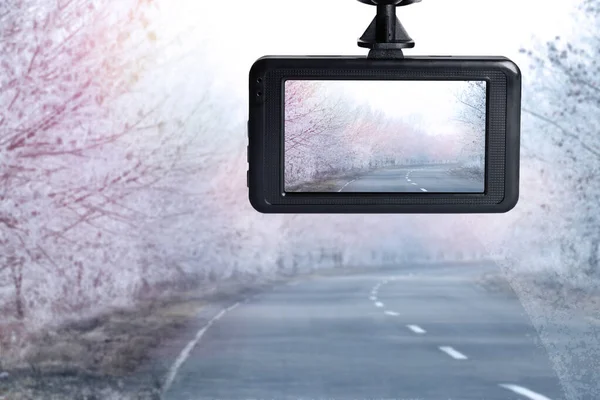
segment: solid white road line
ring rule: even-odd
[[[396,312],[392,311],[385,311],[385,314],[391,316],[399,316],[400,314]]]
[[[380,308],[384,307],[384,304],[381,302],[376,302],[375,305],[376,307]]]
[[[439,347],[439,349],[451,357],[458,360],[464,360],[469,359],[465,355],[459,352],[453,348],[448,346],[443,346]]]
[[[342,192],[348,185],[356,181],[356,179],[353,180],[345,184],[338,192]]]
[[[222,310],[215,316],[201,329],[197,333],[194,339],[189,342],[179,355],[169,370],[162,390],[163,394],[167,392],[171,385],[180,368],[189,357],[192,351],[209,328],[224,315],[228,312],[238,307],[240,303],[237,303],[225,309]]]
[[[426,332],[424,329],[416,325],[407,325],[408,328],[415,333],[420,334],[425,334]]]
[[[517,385],[509,384],[500,384],[500,386],[513,392],[523,396],[531,400],[552,400],[547,397],[523,387]]]

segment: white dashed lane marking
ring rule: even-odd
[[[407,325],[408,328],[413,332],[419,334],[425,334],[426,332],[424,329],[416,325]]]
[[[513,384],[500,384],[499,386],[521,396],[526,400],[553,400],[541,394],[521,386]],[[467,356],[454,348],[450,346],[440,346],[438,349],[452,358],[456,360],[468,360]],[[379,308],[383,308],[384,304],[377,300],[376,294],[380,286],[387,284],[389,280],[394,281],[396,278],[390,278],[379,283],[372,289],[370,300],[375,301],[375,306]],[[414,333],[422,335],[427,333],[427,331],[418,325],[406,325],[407,328]],[[400,316],[400,313],[386,309],[383,314],[391,316]],[[587,320],[592,323],[600,323],[600,320],[592,317],[587,317]],[[427,189],[421,188],[422,192],[427,192]],[[417,185],[413,181],[412,185]],[[414,274],[410,274],[411,277]]]
[[[525,397],[530,400],[552,400],[545,396],[523,387],[517,385],[511,384],[501,384],[500,386],[515,393]]]
[[[421,191],[426,192],[427,192],[427,190],[423,188],[421,188]]]
[[[451,357],[457,360],[464,360],[468,359],[468,357],[451,347],[447,346],[442,346],[438,348],[443,352],[447,354]]]

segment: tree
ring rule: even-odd
[[[461,136],[462,148],[460,155],[467,165],[482,171],[485,169],[485,156],[487,109],[487,83],[483,81],[469,81],[466,89],[460,92],[457,98],[462,107],[457,120],[464,124],[466,132]]]
[[[561,217],[567,219],[576,230],[578,235],[565,237],[561,246],[567,259],[575,260],[575,268],[582,270],[578,262],[585,264],[583,271],[588,276],[600,277],[600,221],[597,210],[600,199],[600,181],[598,177],[600,162],[600,137],[598,133],[598,120],[600,113],[600,64],[598,57],[600,53],[600,38],[597,34],[600,23],[600,7],[597,1],[583,0],[579,8],[578,38],[564,38],[559,36],[545,44],[545,48],[534,50],[521,49],[521,53],[530,54],[539,79],[536,83],[536,93],[525,107],[525,112],[534,118],[543,129],[539,132],[545,137],[539,139],[553,144],[551,160],[564,168],[564,174],[561,178],[567,185],[564,196],[568,198],[570,206]],[[580,260],[582,252],[588,255],[586,259]],[[538,144],[536,154],[541,150]]]
[[[338,177],[344,177],[351,173],[390,166],[406,164],[408,155],[423,161],[438,162],[451,154],[455,146],[416,127],[409,117],[394,117],[374,108],[364,99],[353,101],[345,90],[349,82],[329,82],[293,81],[286,83],[285,136],[286,184],[290,186]]]
[[[84,1],[80,0],[58,1],[21,0],[0,4],[0,139],[0,271],[8,274],[13,289],[14,317],[24,319],[29,308],[42,304],[61,303],[60,307],[77,309],[79,300],[93,304],[94,298],[84,299],[89,285],[99,285],[103,272],[97,268],[87,268],[98,258],[103,258],[99,245],[109,232],[121,226],[131,226],[142,212],[125,208],[123,201],[158,179],[165,165],[149,158],[155,149],[131,147],[132,136],[153,128],[147,125],[152,106],[139,107],[136,120],[124,120],[107,102],[129,91],[138,80],[147,61],[146,54],[132,50],[143,48],[142,42],[156,42],[156,37],[147,19],[152,1],[122,2],[121,7],[107,7],[107,0]],[[58,286],[52,295],[40,288]],[[53,282],[44,281],[41,276],[52,276]],[[75,253],[84,249],[88,252],[80,256]],[[25,289],[32,291],[26,300]],[[25,273],[27,267],[38,271]]]
[[[332,159],[339,146],[345,144],[338,136],[347,124],[348,113],[341,100],[325,93],[322,83],[308,81],[287,81],[285,89],[285,174],[286,185],[292,185],[312,179],[318,174],[337,168],[338,164]]]

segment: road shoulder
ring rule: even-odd
[[[15,365],[0,364],[0,400],[25,400],[43,398],[61,400],[73,399],[158,400],[167,374],[183,348],[206,323],[224,308],[277,284],[281,280],[269,280],[264,282],[250,284],[231,282],[181,293],[159,300],[138,304],[137,308],[117,310],[82,321],[64,324],[53,330],[34,335],[24,352],[23,362]]]

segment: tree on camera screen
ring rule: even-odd
[[[285,83],[285,192],[345,192],[481,193],[485,192],[486,111],[487,83],[483,81],[308,81],[290,80]]]

